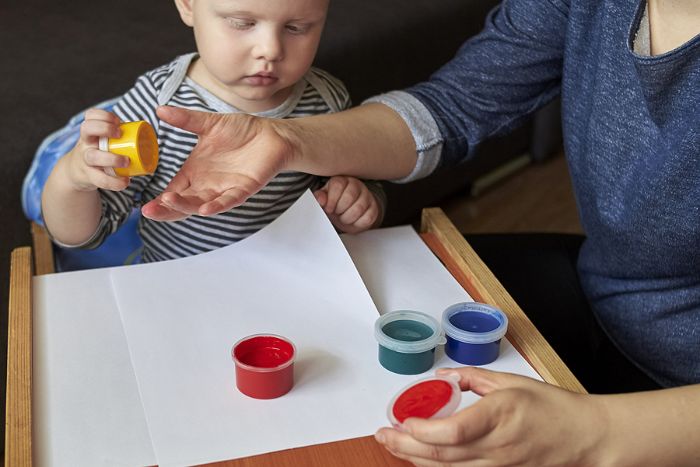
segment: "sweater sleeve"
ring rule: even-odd
[[[480,143],[490,137],[515,128],[529,115],[558,95],[563,67],[563,54],[569,18],[569,0],[505,0],[488,15],[483,32],[464,43],[453,59],[431,76],[429,80],[402,91],[396,91],[373,97],[365,101],[384,104],[396,111],[405,121],[413,136],[417,150],[417,164],[410,175],[394,182],[403,183],[425,177],[442,165],[453,166],[471,157]]]
[[[422,102],[433,116],[443,140],[441,164],[454,165],[471,156],[478,144],[491,136],[505,132],[517,126],[527,116],[553,99],[559,94],[569,11],[569,0],[505,0],[487,16],[484,30],[463,44],[455,57],[430,77],[428,81],[409,88],[407,92]]]

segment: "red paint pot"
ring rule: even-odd
[[[293,385],[293,365],[296,352],[294,344],[289,340],[281,336],[269,334],[259,334],[243,338],[234,345],[232,351],[232,357],[235,364],[236,378],[236,386],[244,394],[257,399],[271,399],[279,397],[290,391]]]
[[[428,419],[442,418],[453,414],[459,405],[461,398],[461,391],[457,383],[460,377],[451,375],[446,377],[435,376],[416,381],[399,391],[390,402],[387,409],[387,415],[392,425],[399,430],[403,431],[403,422],[408,418],[414,417]]]

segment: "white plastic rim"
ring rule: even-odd
[[[420,379],[406,386],[396,393],[388,404],[387,411],[387,416],[392,426],[402,431],[403,427],[402,423],[398,421],[394,415],[393,410],[394,405],[398,398],[405,392],[411,388],[424,382],[437,380],[449,383],[452,389],[452,394],[450,399],[445,405],[428,419],[435,419],[447,417],[453,414],[458,407],[461,401],[461,390],[458,384],[459,376],[455,374],[445,376],[436,376]]]
[[[235,365],[252,372],[265,373],[273,372],[281,370],[293,364],[297,357],[297,349],[293,342],[289,339],[281,335],[266,333],[260,333],[246,336],[238,340],[233,346],[230,353]],[[274,367],[261,367],[250,365],[239,360],[235,355],[236,348],[242,343],[260,337],[270,337],[278,339],[287,343],[292,346],[292,355],[290,359]]]
[[[491,343],[500,340],[506,333],[508,325],[508,320],[506,315],[500,310],[492,306],[486,304],[474,302],[462,302],[450,306],[443,312],[442,321],[442,326],[445,334],[451,338],[465,343],[474,344],[482,344]],[[499,324],[494,330],[487,332],[474,332],[465,330],[457,327],[449,321],[451,317],[462,312],[474,312],[487,314],[497,320]]]
[[[421,312],[410,310],[398,310],[385,313],[375,321],[375,338],[380,345],[390,350],[401,353],[420,353],[428,351],[446,342],[444,335],[442,335],[438,321],[431,316]],[[384,326],[390,323],[399,320],[403,320],[416,321],[429,327],[433,331],[431,335],[425,339],[414,341],[406,341],[393,338],[385,334],[383,330]]]
[[[102,151],[108,152],[109,149],[108,144],[108,138],[103,136],[99,138],[98,144],[98,148],[101,152]],[[116,173],[112,167],[104,167],[104,172],[111,176],[116,177]]]

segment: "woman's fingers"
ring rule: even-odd
[[[463,461],[471,459],[476,459],[480,456],[472,449],[468,443],[458,443],[452,442],[448,443],[445,441],[459,439],[452,433],[457,424],[452,422],[437,429],[428,437],[425,432],[422,433],[426,439],[419,439],[415,433],[402,432],[389,428],[381,428],[374,437],[395,455],[413,461],[418,459],[444,462]],[[433,438],[436,442],[426,441]],[[432,420],[432,424],[440,420]]]
[[[461,367],[459,368],[444,368],[436,370],[436,374],[442,376],[454,375],[459,378],[458,384],[463,391],[468,390],[482,396],[498,389],[503,389],[511,387],[517,387],[530,386],[538,382],[523,376],[500,372],[491,371],[486,369],[474,367]]]
[[[198,211],[198,215],[208,216],[228,211],[242,204],[251,196],[250,192],[243,189],[233,188],[228,190],[213,200],[202,204]]]
[[[189,217],[189,215],[172,209],[160,203],[159,199],[157,198],[144,205],[141,209],[141,213],[147,218],[159,221],[177,221]]]

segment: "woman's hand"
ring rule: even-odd
[[[255,117],[244,114],[222,114],[201,112],[172,107],[158,107],[157,115],[165,122],[198,135],[199,140],[192,153],[161,195],[142,207],[143,215],[154,220],[165,221],[182,219],[194,214],[207,216],[227,211],[243,203],[288,165],[293,155],[293,148],[283,129],[283,121]]]
[[[597,457],[608,434],[608,419],[604,404],[600,404],[600,397],[573,393],[526,377],[469,367],[452,370],[439,370],[438,374],[455,373],[459,375],[461,388],[484,396],[479,401],[447,418],[434,420],[412,418],[404,421],[405,433],[389,428],[380,429],[375,436],[377,440],[396,456],[407,460],[419,466],[482,466],[525,465],[538,467],[552,465],[599,465]]]

